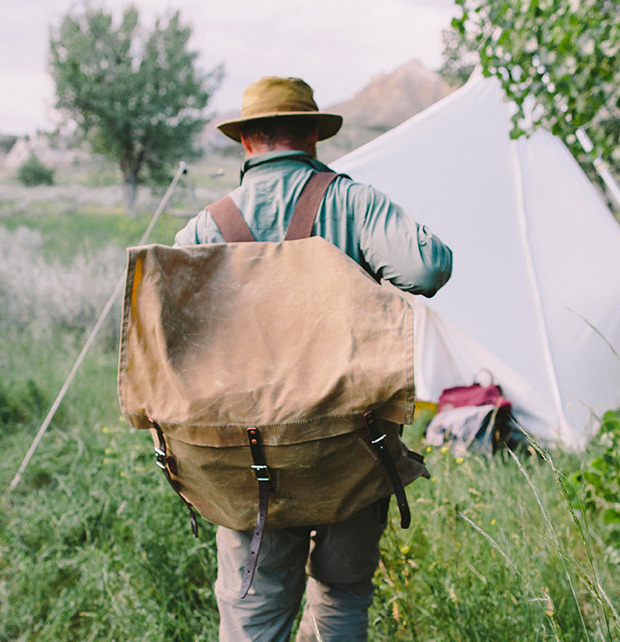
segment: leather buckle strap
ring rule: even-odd
[[[251,467],[258,483],[259,494],[258,511],[256,524],[253,534],[239,595],[240,599],[245,598],[252,583],[256,569],[259,554],[267,519],[269,499],[269,492],[271,485],[270,473],[265,459],[258,428],[248,428],[247,431],[253,463]]]
[[[401,527],[406,529],[410,526],[411,516],[409,507],[403,483],[397,468],[386,444],[386,434],[382,432],[377,424],[375,416],[373,411],[369,411],[364,414],[364,418],[373,448],[386,469],[398,504],[401,520]]]
[[[172,478],[170,472],[171,463],[175,460],[167,457],[167,449],[164,435],[159,425],[153,419],[149,418],[148,419],[156,433],[158,438],[158,445],[154,447],[156,458],[156,464],[162,471],[165,477],[171,486],[183,501],[189,510],[191,527],[194,537],[198,538],[198,524],[195,512],[193,507],[181,494],[178,489],[178,484]]]

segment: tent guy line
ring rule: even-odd
[[[74,379],[81,365],[93,344],[100,329],[111,310],[113,305],[123,288],[125,281],[125,274],[118,281],[113,291],[101,312],[72,368],[39,429],[19,468],[3,495],[7,496],[18,485],[26,469]],[[181,162],[177,171],[144,233],[138,244],[141,245],[145,244],[165,208],[182,176],[187,175],[187,167],[185,163]]]

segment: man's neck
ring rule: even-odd
[[[246,146],[246,160],[250,158],[267,152],[282,151],[302,151],[314,158],[317,158],[316,147],[316,143],[312,142],[304,145],[291,145],[281,142],[271,145],[256,143],[250,146]]]

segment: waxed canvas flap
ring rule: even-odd
[[[233,446],[247,443],[246,426],[280,426],[280,430],[268,433],[271,444],[298,443],[299,426],[303,424],[304,440],[337,434],[359,425],[359,418],[367,409],[375,408],[378,416],[396,423],[410,423],[413,415],[413,311],[407,302],[396,293],[380,286],[365,271],[340,250],[319,236],[307,239],[274,243],[215,244],[172,248],[160,244],[129,249],[121,338],[118,385],[121,408],[132,425],[149,429],[148,417],[155,419],[170,436],[189,443],[213,446]]]

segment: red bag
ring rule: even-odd
[[[511,403],[503,394],[499,385],[493,384],[485,386],[476,383],[469,386],[461,386],[445,389],[439,397],[439,412],[446,409],[467,406],[493,405],[499,408],[507,408],[510,412],[511,408]]]

